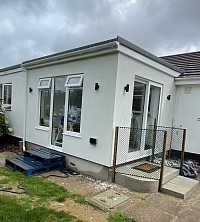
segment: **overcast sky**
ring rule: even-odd
[[[128,40],[150,52],[158,56],[172,54],[195,51],[200,51],[200,0],[0,0],[0,68],[17,64],[27,60],[85,45],[113,38],[118,35]]]

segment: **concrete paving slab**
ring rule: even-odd
[[[179,170],[174,168],[168,167],[165,166],[164,171],[163,184],[167,183],[169,181],[179,175]]]
[[[142,222],[159,222],[161,221],[166,222],[170,222],[173,220],[174,216],[160,210],[149,205],[144,202],[139,202],[141,203],[138,203],[129,207],[128,209],[124,210],[124,212],[128,217],[133,218],[137,221]]]
[[[184,199],[185,199],[195,190],[199,183],[197,180],[195,180],[188,178],[180,176],[177,176],[165,184],[163,185],[162,190],[163,193],[166,193],[170,195]]]
[[[177,216],[179,211],[182,209],[183,200],[179,198],[171,197],[173,196],[166,195],[162,193],[156,193],[156,194],[151,196],[145,200],[145,203],[153,207],[162,211],[170,214],[174,216]]]
[[[200,212],[197,210],[195,210],[187,207],[185,208],[184,208],[179,212],[178,219],[184,220],[188,222],[199,222],[200,220]]]
[[[105,210],[112,209],[121,204],[129,200],[130,198],[114,190],[110,190],[112,189],[109,190],[94,196],[88,199],[88,203],[89,202],[93,204],[101,209]]]

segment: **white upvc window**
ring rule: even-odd
[[[43,78],[45,79],[41,79],[39,80],[38,89],[46,89],[50,88],[51,82],[51,78]]]
[[[40,97],[39,117],[39,126],[49,127],[50,121],[50,111],[51,93],[51,78],[46,78],[44,79],[40,79],[39,82],[38,86]]]
[[[83,87],[82,89],[83,78],[83,74],[79,74],[81,75],[72,75],[67,77],[65,85],[66,86],[68,91],[67,106],[67,131],[70,132],[80,133],[81,124],[81,120],[82,100],[82,93]]]
[[[71,75],[67,77],[65,85],[67,87],[78,87],[82,86],[83,78],[83,74],[78,74],[80,75]]]
[[[5,84],[1,84],[0,87],[0,94],[2,102],[3,107],[7,110],[11,110],[12,94],[12,85],[11,83],[7,83]]]

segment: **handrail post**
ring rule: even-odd
[[[117,127],[115,128],[115,132],[114,147],[113,162],[112,177],[112,182],[115,183],[116,164],[117,158],[117,149],[118,137],[119,127]]]
[[[154,120],[154,126],[153,135],[152,150],[152,156],[151,161],[153,164],[155,154],[155,150],[156,136],[157,124],[156,117]]]
[[[179,174],[181,175],[182,174],[182,170],[184,161],[185,145],[186,141],[186,129],[183,129],[183,135],[182,148],[181,157],[180,170]]]
[[[161,166],[161,170],[159,184],[159,191],[161,191],[162,187],[164,173],[164,169],[166,156],[166,151],[167,137],[167,131],[165,131],[164,134],[163,149],[162,162]]]

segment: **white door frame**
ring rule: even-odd
[[[146,129],[147,125],[147,120],[149,101],[150,87],[153,86],[159,87],[160,89],[160,99],[159,103],[157,123],[159,123],[160,119],[160,113],[162,101],[163,85],[155,82],[142,79],[138,78],[135,78],[134,82],[137,82],[142,83],[146,85],[145,98],[144,105],[144,109],[142,123],[142,129]],[[149,155],[151,155],[151,150],[146,150],[144,149],[145,145],[146,133],[145,131],[142,131],[142,135],[143,134],[141,138],[140,149],[136,151],[129,152],[129,146],[128,149],[128,161],[134,160],[145,157]]]

